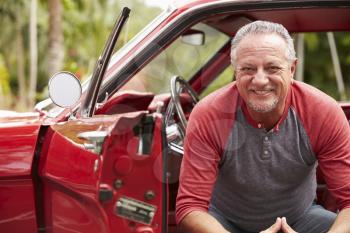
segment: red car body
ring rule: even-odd
[[[175,232],[174,205],[178,182],[177,178],[181,157],[173,154],[168,148],[168,140],[164,123],[164,112],[157,110],[157,104],[160,100],[167,105],[169,96],[150,93],[119,92],[123,86],[177,38],[198,22],[214,27],[229,36],[233,36],[242,20],[252,20],[263,19],[282,23],[292,32],[319,31],[346,31],[350,29],[350,3],[346,1],[271,1],[261,0],[251,1],[227,0],[221,1],[199,0],[187,0],[173,5],[137,37],[113,58],[108,69],[98,98],[99,106],[92,117],[83,117],[79,114],[80,102],[71,109],[64,109],[52,117],[43,111],[31,114],[17,114],[9,112],[2,112],[0,121],[0,232],[118,232],[122,233],[131,232]],[[193,89],[199,93],[229,65],[229,42],[192,76],[189,82]],[[82,132],[96,132],[104,132],[106,136],[97,149],[88,145],[89,141],[79,136]],[[348,119],[350,119],[350,101],[341,104]],[[76,118],[68,119],[73,108]],[[110,97],[103,101],[106,92],[110,93]],[[87,88],[83,94],[81,101],[86,97]],[[324,202],[332,205],[328,199]]]

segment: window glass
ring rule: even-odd
[[[165,49],[130,80],[122,89],[125,90],[134,90],[144,92],[150,92],[157,94],[169,92],[170,88],[170,81],[172,77],[177,75],[182,76],[186,81],[207,62],[229,39],[229,37],[222,33],[204,24],[198,24],[192,28],[198,30],[199,30],[205,33],[205,41],[204,45],[192,45],[184,43],[181,39],[181,37],[177,38],[172,44]]]
[[[201,99],[209,94],[214,91],[220,88],[233,81],[234,79],[233,69],[232,66],[229,66],[213,81],[203,90],[199,97]]]

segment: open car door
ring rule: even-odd
[[[166,232],[166,226],[167,196],[165,173],[165,146],[162,115],[158,114],[150,114],[146,111],[133,111],[119,114],[103,115],[94,115],[95,108],[100,86],[108,65],[113,49],[130,12],[129,8],[124,8],[115,24],[103,51],[97,62],[84,100],[77,118],[49,126],[46,132],[39,165],[43,184],[41,188],[44,202],[37,206],[42,214],[38,219],[43,219],[38,224],[40,228],[44,228],[51,232],[148,232]],[[70,108],[79,100],[81,88],[79,84],[72,92],[67,92],[67,88],[74,87],[76,83],[71,74],[64,72],[56,74],[50,81],[49,88],[51,98],[58,106]]]
[[[96,115],[90,118],[76,119],[50,126],[47,131],[41,156],[41,174],[43,182],[42,192],[43,198],[42,208],[45,220],[40,224],[48,232],[166,232],[167,191],[165,179],[165,148],[163,124],[161,115],[155,114],[151,115],[144,111],[112,115]]]

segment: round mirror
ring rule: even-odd
[[[52,76],[49,82],[49,95],[52,101],[57,105],[61,107],[68,108],[74,106],[79,100],[80,99],[82,90],[81,85],[79,81],[75,76],[75,75],[69,72],[59,72]]]

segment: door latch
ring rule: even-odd
[[[100,154],[102,151],[102,147],[105,139],[108,135],[108,132],[106,131],[86,131],[88,132],[84,132],[77,134],[78,138],[86,140],[89,143],[84,143],[84,148],[93,152],[97,154]]]

